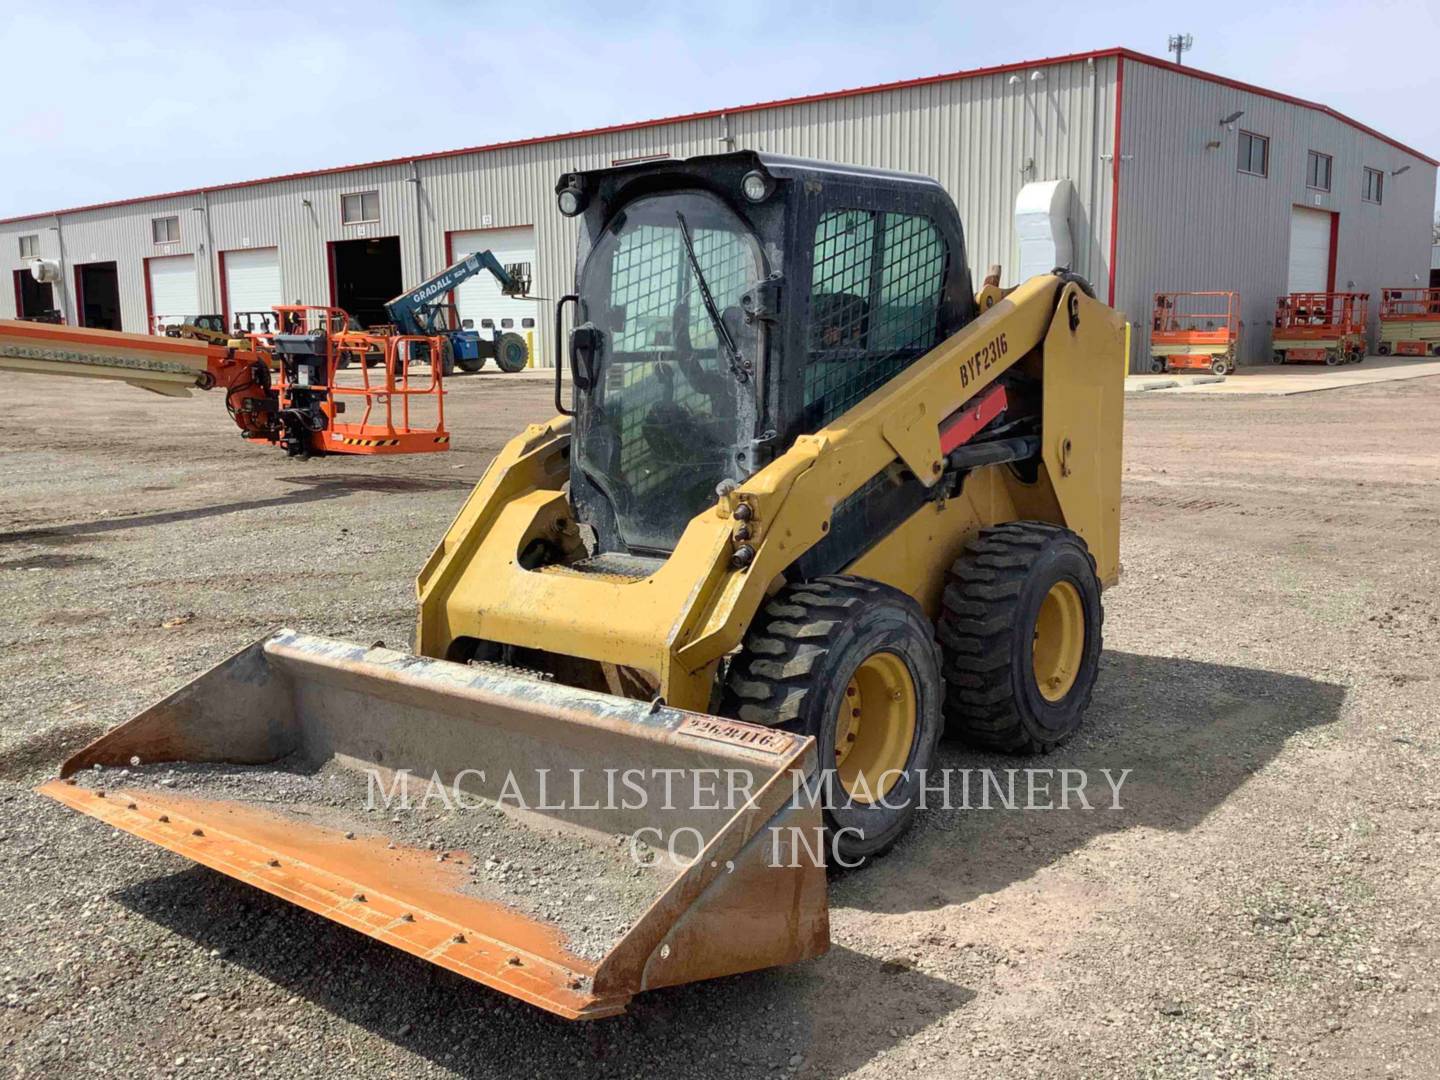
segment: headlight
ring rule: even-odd
[[[558,193],[557,201],[560,212],[567,217],[577,216],[584,208],[584,200],[580,191],[571,187],[566,187]]]
[[[762,172],[752,171],[744,175],[742,182],[742,191],[746,198],[753,202],[760,202],[767,198],[771,191],[771,184],[769,180]]]

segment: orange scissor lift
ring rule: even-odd
[[[1221,376],[1234,371],[1237,363],[1240,328],[1240,297],[1236,292],[1199,291],[1195,292],[1162,292],[1155,295],[1151,334],[1151,370],[1154,374],[1169,371],[1210,371]]]
[[[1359,363],[1365,357],[1369,294],[1365,293],[1339,292],[1296,292],[1278,298],[1274,322],[1272,359],[1276,364],[1293,363],[1322,363],[1333,366],[1346,363]]]
[[[1379,317],[1379,340],[1376,351],[1383,356],[1440,356],[1440,289],[1410,287],[1383,289]]]

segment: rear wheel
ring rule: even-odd
[[[1338,366],[1342,361],[1341,353],[1337,350],[1332,349],[1325,352],[1325,362],[1327,366]]]
[[[1016,522],[982,530],[965,548],[948,575],[937,631],[944,655],[947,730],[988,749],[1027,753],[1046,752],[1078,730],[1093,691],[1102,645],[1102,608],[1094,561],[1081,537],[1066,529],[1042,522]]]
[[[847,866],[882,853],[906,831],[912,822],[925,771],[930,767],[942,725],[942,685],[939,653],[929,621],[914,600],[893,588],[858,577],[832,576],[786,586],[760,611],[727,675],[721,711],[742,720],[815,736],[824,782],[824,818],[829,836],[829,851]]]
[[[1211,369],[1213,373],[1222,376],[1228,374],[1231,369],[1230,363],[1227,357],[1223,355],[1217,355],[1212,358]]]
[[[503,373],[515,373],[525,369],[529,358],[528,348],[525,339],[514,333],[503,333],[496,342],[496,362]]]
[[[1286,359],[1284,351],[1276,350],[1272,354],[1272,362],[1277,365],[1281,365],[1285,363]]]
[[[1150,370],[1152,374],[1160,374],[1165,372],[1166,366],[1165,361],[1157,357],[1152,357],[1150,365]]]
[[[462,372],[469,373],[475,373],[480,371],[484,363],[484,358],[477,356],[472,357],[469,356],[458,359],[456,362]]]
[[[1381,356],[1388,356],[1391,352],[1391,347],[1389,343],[1382,341],[1377,346],[1377,354]]]

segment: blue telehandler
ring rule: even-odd
[[[482,337],[470,319],[459,320],[455,305],[442,299],[463,282],[481,272],[489,272],[498,281],[503,295],[513,297],[528,295],[530,285],[529,264],[502,265],[490,250],[485,250],[466,255],[425,282],[388,302],[385,307],[397,335],[440,336],[445,340],[442,373],[448,376],[457,368],[464,372],[478,372],[487,359],[494,359],[502,372],[512,373],[525,369],[529,358],[526,340],[518,334],[493,329],[490,338]]]

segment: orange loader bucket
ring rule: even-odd
[[[788,733],[523,677],[507,671],[427,659],[282,630],[245,649],[71,757],[41,792],[89,815],[450,970],[570,1019],[619,1014],[636,992],[806,959],[828,948],[828,914],[818,806],[802,794],[818,774],[813,740]]]

